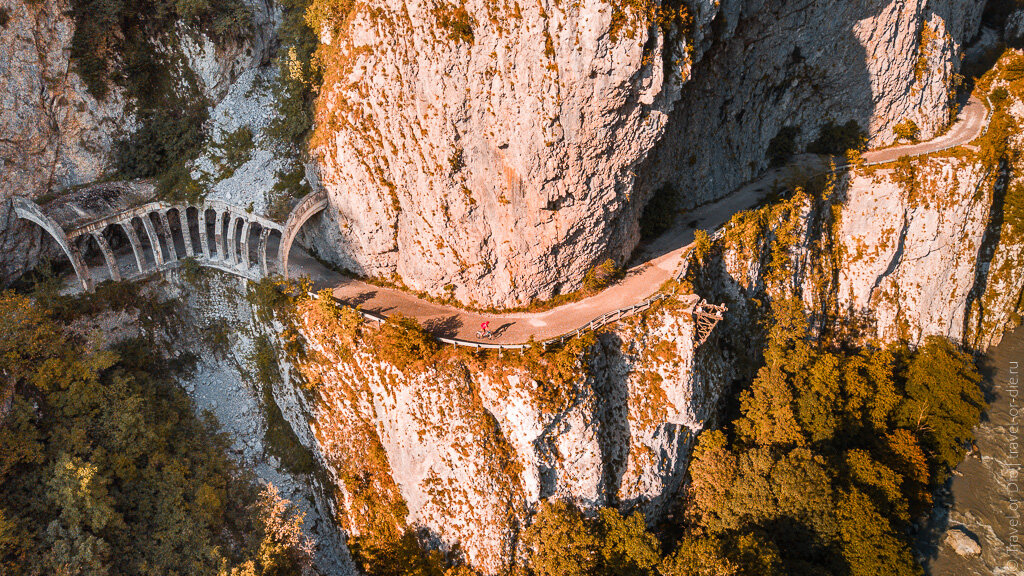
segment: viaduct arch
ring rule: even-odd
[[[93,283],[90,272],[81,255],[69,239],[67,235],[60,225],[44,213],[37,204],[30,200],[22,197],[13,197],[14,212],[18,217],[35,223],[50,235],[60,246],[71,262],[76,275],[84,290],[89,291],[93,290]]]
[[[198,203],[174,203],[152,200],[126,208],[118,199],[107,198],[98,215],[88,210],[96,206],[63,206],[53,209],[54,216],[48,215],[49,205],[43,208],[27,197],[12,197],[16,217],[34,222],[49,234],[61,247],[73,265],[76,276],[84,291],[93,291],[95,280],[78,247],[78,241],[84,238],[94,239],[104,259],[107,277],[116,281],[177,265],[182,258],[193,258],[202,265],[217,268],[252,279],[258,279],[279,271],[288,278],[288,254],[303,224],[327,207],[327,192],[319,191],[307,195],[291,211],[284,225],[219,200],[211,200]],[[118,259],[107,238],[114,235],[124,237],[131,249],[131,257]],[[271,237],[276,234],[280,236],[275,263],[272,257]],[[68,214],[88,214],[86,218],[68,219]]]
[[[288,269],[288,256],[295,238],[303,225],[309,218],[325,209],[327,205],[327,196],[325,191],[321,190],[308,195],[292,210],[287,219],[282,233],[282,237],[278,252],[278,261],[280,265],[282,274],[286,280],[289,276]]]
[[[185,258],[192,258],[201,265],[220,269],[255,281],[274,272],[274,261],[268,256],[272,234],[283,235],[284,229],[281,224],[224,202],[213,200],[197,204],[178,204],[159,201],[151,201],[70,226],[63,226],[42,207],[26,197],[13,197],[12,201],[16,217],[36,223],[56,240],[71,262],[82,290],[93,291],[95,282],[93,275],[78,248],[78,243],[89,238],[95,241],[104,260],[107,277],[115,281],[139,276],[177,265]],[[125,238],[131,250],[130,255],[117,256],[107,238],[115,235]],[[289,222],[297,222],[292,238],[311,213],[302,218],[289,217]],[[308,208],[310,203],[301,203],[297,208]]]

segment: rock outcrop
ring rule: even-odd
[[[108,153],[115,135],[129,126],[124,115],[124,96],[115,89],[103,102],[93,98],[72,68],[69,51],[75,24],[69,14],[69,0],[45,0],[41,2],[3,0],[0,4],[9,16],[0,36],[0,138],[0,177],[5,183],[4,197],[11,195],[39,196],[56,189],[92,181],[99,177],[108,165]]]
[[[853,174],[845,186],[839,235],[843,245],[843,257],[838,280],[839,308],[870,319],[877,326],[877,336],[889,341],[902,338],[918,343],[926,335],[939,335],[962,341],[981,250],[993,200],[992,187],[994,180],[981,163],[949,156],[915,162],[913,173],[902,173],[899,168]]]
[[[342,31],[321,30],[328,68],[319,101],[315,150],[321,159],[322,182],[330,197],[333,246],[325,251],[343,266],[363,275],[397,277],[410,287],[439,295],[448,290],[460,301],[507,307],[577,289],[585,272],[608,256],[621,261],[636,242],[635,222],[619,217],[641,203],[633,194],[636,167],[659,138],[682,82],[690,76],[690,58],[682,41],[666,44],[666,35],[648,14],[636,14],[615,2],[588,0],[578,3],[499,4],[474,0],[461,6],[415,0],[383,0],[357,7]],[[697,28],[709,21],[705,8],[697,13]]]
[[[840,124],[855,120],[869,137],[870,146],[886,145],[895,141],[894,125],[908,119],[916,123],[924,140],[948,127],[963,49],[977,32],[984,2],[955,0],[896,2],[881,0],[855,3],[807,1],[773,2],[724,1],[714,24],[714,44],[694,68],[691,81],[685,84],[666,131],[643,171],[646,188],[654,188],[668,182],[677,189],[685,204],[698,205],[722,196],[767,168],[769,143],[787,126],[798,130],[795,142],[798,148],[816,139],[821,128],[830,121]]]
[[[692,279],[707,298],[734,302],[731,311],[741,317],[741,326],[757,321],[752,309],[746,308],[752,299],[798,296],[821,319],[842,318],[841,323],[866,337],[919,343],[929,336],[943,336],[981,350],[997,343],[1004,332],[1018,325],[1024,292],[1024,279],[1015,273],[1021,260],[1020,223],[1008,215],[1019,209],[1006,202],[1007,186],[1020,185],[996,165],[988,164],[968,151],[960,150],[875,168],[857,169],[841,174],[824,196],[798,195],[781,204],[735,218],[715,243],[718,256],[706,262]],[[781,250],[790,261],[784,274],[773,260],[773,250]]]
[[[801,127],[800,144],[812,139],[826,119],[859,121],[876,145],[892,141],[892,126],[904,118],[915,120],[925,139],[944,126],[963,44],[977,29],[983,2],[787,2],[780,5],[754,1],[698,2],[688,8],[687,35],[666,35],[648,19],[629,12],[623,27],[621,5],[596,0],[575,4],[504,5],[469,1],[464,7],[396,0],[373,2],[349,15],[344,27],[321,30],[329,65],[319,104],[316,147],[331,205],[321,242],[323,254],[356,273],[398,280],[415,289],[482,305],[511,306],[577,289],[587,271],[608,257],[622,262],[638,241],[637,219],[653,188],[671,180],[690,206],[723,196],[764,168],[767,144],[783,126]]]
[[[296,370],[318,398],[310,410],[310,424],[326,469],[336,485],[341,523],[363,550],[404,531],[415,531],[431,545],[450,550],[457,546],[470,565],[486,574],[501,573],[516,556],[519,534],[538,499],[551,496],[574,500],[585,508],[607,505],[640,505],[653,519],[661,516],[682,480],[693,439],[715,412],[727,370],[717,354],[693,346],[692,322],[672,303],[627,322],[568,353],[561,369],[507,352],[503,358],[470,356],[448,348],[424,363],[424,357],[405,365],[384,351],[386,343],[374,340],[378,328],[363,326],[361,336],[351,339],[353,324],[329,320],[315,302],[302,308],[299,331],[305,338],[306,357],[295,360]]]
[[[943,542],[955,550],[960,556],[967,557],[979,556],[982,550],[975,537],[967,533],[965,529],[958,527],[954,527],[947,531]]]

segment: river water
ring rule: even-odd
[[[1024,389],[1024,328],[1018,328],[985,356],[981,364],[985,379],[983,383],[990,406],[976,430],[976,450],[961,463],[955,475],[936,499],[936,509],[928,529],[920,535],[918,549],[928,573],[934,576],[957,576],[1024,575],[1024,474],[1022,470]],[[946,529],[960,527],[975,538],[981,546],[981,556],[964,558],[943,542]]]

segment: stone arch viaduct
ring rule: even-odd
[[[121,183],[92,188],[43,206],[21,196],[12,200],[16,216],[35,223],[55,240],[72,264],[81,291],[92,291],[98,281],[135,279],[156,271],[177,266],[182,259],[191,258],[201,266],[216,268],[252,280],[258,280],[276,272],[288,277],[288,260],[292,245],[303,225],[327,206],[326,193],[319,192],[308,195],[294,207],[283,225],[221,201],[207,201],[195,204],[147,200],[140,202],[132,183]],[[538,343],[547,346],[647,309],[653,304],[668,297],[666,293],[656,292],[648,297],[627,302],[576,324]],[[686,296],[686,301],[696,327],[695,335],[698,345],[704,341],[725,310],[708,304],[694,296]],[[529,348],[533,343],[496,343],[435,334],[441,342],[455,345],[502,350]],[[102,257],[104,264],[90,268],[79,249],[93,241]],[[356,307],[366,320],[378,323],[386,321],[384,314]],[[116,253],[108,239],[116,235],[131,249]],[[335,302],[341,305],[352,305],[336,295]],[[152,197],[150,189],[143,197]]]
[[[134,278],[176,265],[182,258],[193,258],[199,265],[220,269],[255,281],[272,273],[288,274],[287,260],[291,247],[303,224],[327,206],[326,194],[322,192],[310,194],[295,207],[283,225],[222,201],[212,200],[194,204],[150,201],[128,207],[120,205],[132,202],[131,185],[125,185],[129,193],[103,195],[108,189],[98,190],[104,202],[91,202],[80,194],[53,206],[42,207],[24,197],[13,197],[13,210],[18,217],[35,223],[54,239],[72,264],[78,283],[83,291],[92,291],[98,280],[118,280]],[[89,269],[79,247],[94,242],[105,262],[99,279],[94,277],[97,269]],[[130,248],[130,255],[117,255],[111,248],[109,238],[119,235]]]

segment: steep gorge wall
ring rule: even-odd
[[[693,69],[668,123],[666,131],[641,173],[647,191],[670,182],[686,205],[697,205],[719,198],[767,168],[769,143],[785,126],[800,129],[796,142],[801,147],[814,140],[828,120],[841,124],[854,119],[868,135],[872,148],[894,142],[893,126],[908,118],[921,129],[920,138],[929,139],[949,125],[951,100],[954,95],[964,47],[977,34],[984,0],[828,2],[797,0],[781,2],[725,0],[713,25],[715,43]]]
[[[321,576],[353,576],[358,574],[333,513],[332,487],[323,485],[312,460],[319,449],[309,429],[309,403],[302,387],[289,373],[290,365],[283,351],[287,334],[282,325],[256,307],[247,281],[216,270],[201,269],[192,271],[169,269],[143,287],[143,291],[173,311],[162,319],[116,316],[78,327],[83,335],[99,329],[112,345],[122,339],[147,335],[159,343],[168,358],[191,359],[194,364],[177,375],[179,384],[190,395],[199,411],[208,411],[216,417],[222,431],[231,436],[231,451],[244,468],[253,472],[262,483],[272,483],[304,516],[303,531],[315,544],[315,566]],[[311,462],[301,461],[308,454]]]
[[[823,198],[804,193],[756,212],[737,216],[715,243],[710,255],[691,278],[703,296],[730,302],[736,325],[755,325],[760,309],[752,302],[797,295],[823,324],[835,320],[854,337],[919,343],[929,336],[943,336],[981,350],[998,342],[1004,331],[1015,327],[1020,317],[1024,279],[1014,271],[1021,256],[1020,222],[1003,217],[1005,188],[1019,183],[968,150],[960,149],[907,163],[853,171],[840,176]],[[736,334],[731,343],[743,342],[743,335]],[[772,259],[783,253],[787,264]]]
[[[360,274],[399,280],[415,289],[484,305],[509,306],[578,289],[585,273],[608,256],[623,262],[638,240],[637,219],[653,188],[672,182],[688,206],[721,197],[765,168],[768,143],[783,126],[799,126],[801,145],[812,139],[827,119],[855,119],[871,134],[875,146],[893,141],[892,126],[906,117],[916,121],[926,139],[947,124],[950,98],[964,42],[977,31],[983,1],[762,2],[758,1],[693,2],[684,35],[667,35],[642,15],[618,29],[623,6],[598,0],[531,5],[467,2],[458,28],[448,27],[458,8],[415,1],[395,0],[358,6],[339,27],[320,31],[329,57],[327,79],[320,95],[316,147],[331,206],[316,245],[326,257]]]
[[[440,296],[446,289],[461,301],[507,307],[578,288],[580,279],[598,260],[611,256],[622,261],[636,241],[635,225],[620,215],[633,204],[634,168],[659,138],[682,82],[689,78],[692,57],[681,42],[683,25],[676,26],[672,44],[650,15],[627,11],[626,3],[597,0],[529,3],[474,0],[460,5],[412,0],[375,0],[355,7],[339,30],[325,24],[320,36],[328,65],[319,100],[315,146],[330,204],[326,252],[344,267],[365,275],[401,278],[408,286]],[[715,10],[707,6],[694,12],[696,29],[706,26]]]
[[[840,306],[855,314],[871,317],[877,326],[877,336],[886,340],[905,339],[918,343],[927,335],[945,336],[958,341],[965,340],[966,316],[980,263],[979,253],[989,221],[995,179],[984,164],[949,155],[915,163],[915,173],[901,176],[898,168],[867,174],[856,173],[847,184],[839,234],[842,239],[843,257],[838,281]]]

